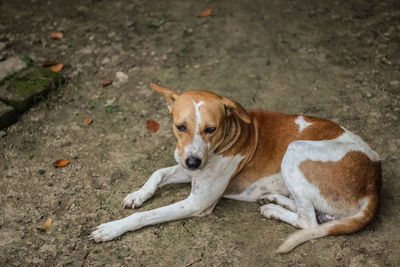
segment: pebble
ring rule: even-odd
[[[106,57],[102,60],[102,64],[106,64],[110,63],[110,58]]]
[[[116,79],[118,83],[123,84],[127,82],[129,77],[128,76],[128,75],[122,72],[116,72]]]

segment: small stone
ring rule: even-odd
[[[0,80],[6,77],[23,69],[27,67],[27,65],[23,60],[18,57],[11,57],[4,61],[0,62]]]
[[[87,47],[84,47],[78,51],[78,53],[85,54],[92,54],[93,52],[93,50],[94,48],[90,46],[85,46]]]
[[[47,170],[42,169],[41,168],[38,172],[39,175],[43,175],[46,171]]]
[[[116,81],[117,79],[118,83],[123,84],[127,82],[129,77],[125,73],[121,72],[116,72]]]
[[[106,57],[102,60],[102,63],[103,65],[111,63],[110,62],[110,58]]]

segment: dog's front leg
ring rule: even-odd
[[[209,176],[209,172],[207,177],[200,175],[194,176],[192,180],[192,189],[190,195],[185,199],[171,205],[148,211],[135,213],[129,216],[119,220],[112,221],[108,223],[102,224],[96,228],[96,230],[91,233],[91,239],[97,242],[108,241],[128,231],[133,231],[148,225],[152,225],[199,215],[204,211],[215,205],[226,189],[230,177],[217,177]]]
[[[174,166],[160,169],[153,173],[146,183],[138,190],[127,195],[123,201],[121,205],[125,208],[137,208],[141,206],[145,201],[153,196],[158,187],[171,183],[182,183],[191,181],[191,177],[183,169],[179,164]]]

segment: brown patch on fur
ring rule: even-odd
[[[299,167],[309,182],[316,186],[320,190],[320,194],[325,198],[327,202],[335,208],[340,209],[348,204],[357,205],[360,199],[366,196],[379,194],[380,188],[380,181],[381,167],[380,162],[373,162],[365,153],[358,151],[350,151],[340,161],[334,162],[330,161],[326,162],[307,160],[302,162]]]
[[[373,218],[377,212],[379,205],[379,195],[372,195],[367,197],[366,196],[367,205],[363,208],[361,216],[357,216],[344,218],[338,221],[333,221],[333,225],[330,227],[327,235],[335,235],[350,234],[360,230],[366,226]]]
[[[359,230],[367,224],[374,216],[378,208],[381,185],[381,163],[372,161],[365,153],[358,151],[350,151],[339,161],[335,162],[329,161],[327,162],[307,160],[301,163],[299,167],[309,182],[319,188],[321,196],[326,200],[329,205],[340,213],[346,216],[350,216],[355,214],[363,209],[363,215],[356,218],[345,218],[343,222],[332,227],[329,232],[330,235],[349,233]],[[366,202],[364,203],[365,207],[360,207],[364,198]]]
[[[252,157],[238,174],[232,179],[226,192],[228,194],[239,193],[256,181],[261,178],[269,176],[280,172],[281,162],[289,144],[296,140],[325,140],[334,139],[343,134],[344,130],[337,124],[328,120],[313,117],[303,116],[306,121],[313,124],[299,132],[299,126],[294,122],[299,115],[291,115],[270,111],[252,110],[248,112],[253,122],[256,133],[248,136],[252,139],[250,143],[257,147]]]
[[[338,124],[328,120],[309,116],[303,116],[306,122],[313,123],[303,130],[297,138],[297,140],[316,140],[314,141],[323,140],[331,140],[336,138],[343,134],[344,130]]]

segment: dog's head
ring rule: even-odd
[[[196,170],[202,168],[207,165],[208,156],[212,153],[222,144],[225,137],[228,133],[227,122],[230,116],[236,116],[241,120],[249,124],[251,119],[243,107],[236,102],[230,99],[224,98],[214,93],[205,91],[189,91],[181,94],[153,83],[150,83],[151,88],[160,93],[166,98],[169,111],[173,118],[173,131],[178,140],[175,152],[175,157],[178,163],[190,170]]]

